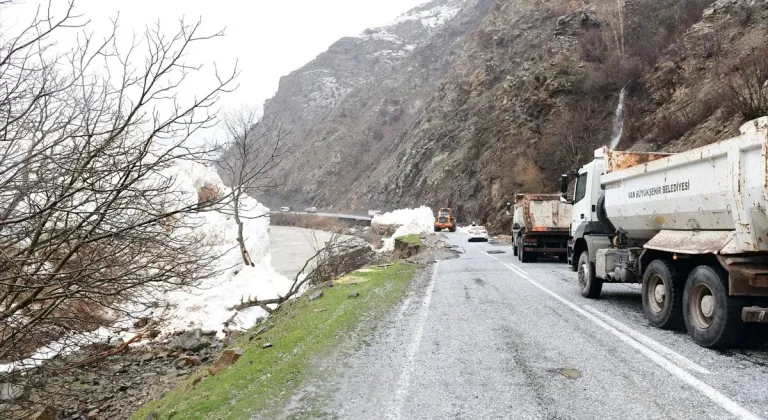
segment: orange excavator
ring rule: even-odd
[[[456,232],[456,221],[455,217],[451,208],[441,208],[435,220],[434,227],[435,232],[439,232],[445,229],[449,229],[450,232]]]

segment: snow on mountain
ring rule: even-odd
[[[395,24],[413,20],[417,20],[424,26],[430,28],[435,28],[444,24],[455,17],[461,9],[461,5],[438,5],[434,7],[426,10],[420,10],[416,9],[398,17],[395,21]]]

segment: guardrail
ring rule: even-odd
[[[283,215],[288,214],[302,216],[307,216],[328,218],[341,220],[346,222],[350,222],[355,225],[366,226],[370,226],[372,221],[372,217],[346,214],[325,213],[319,212],[315,213],[301,212],[290,212],[272,211],[269,215]]]

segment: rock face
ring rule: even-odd
[[[286,142],[294,149],[281,165],[279,177],[285,183],[270,197],[262,197],[267,204],[278,205],[285,198],[296,205],[331,204],[344,200],[347,191],[369,180],[370,172],[388,152],[397,136],[412,123],[438,88],[438,81],[448,73],[458,57],[467,35],[478,27],[489,11],[492,0],[434,0],[403,15],[390,26],[367,30],[358,37],[343,38],[307,65],[282,78],[276,95],[264,104],[264,120],[280,119],[290,134]]]
[[[431,2],[419,10],[460,7],[453,18],[431,28],[412,18],[389,29],[374,30],[359,38],[343,39],[307,66],[284,78],[276,97],[265,105],[266,118],[282,118],[291,129],[295,152],[282,168],[283,186],[274,191],[273,202],[303,203],[351,210],[404,208],[420,205],[454,207],[460,222],[475,220],[497,231],[507,230],[510,221],[504,212],[504,205],[516,191],[556,192],[560,174],[591,161],[593,150],[611,142],[614,114],[622,89],[627,93],[620,149],[680,151],[730,136],[744,119],[723,99],[722,80],[740,69],[745,52],[768,43],[768,3],[763,1],[697,0],[635,0],[627,2],[624,43],[619,46],[612,39],[612,2],[565,0],[468,0]],[[316,101],[313,92],[341,92]],[[335,78],[333,87],[314,74]],[[397,33],[402,44],[382,33]]]

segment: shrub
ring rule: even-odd
[[[753,49],[738,61],[723,79],[726,95],[726,100],[733,111],[741,115],[745,121],[768,115],[768,44]]]

